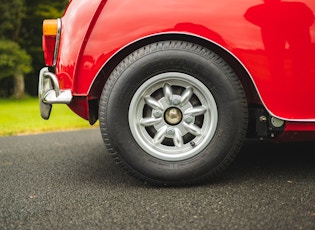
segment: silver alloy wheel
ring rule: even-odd
[[[218,119],[218,113],[216,103],[209,89],[201,82],[192,76],[178,72],[168,72],[154,76],[142,84],[137,90],[132,98],[130,105],[128,114],[129,124],[133,137],[142,149],[152,156],[162,160],[173,161],[185,160],[194,156],[201,152],[210,142],[216,130]]]

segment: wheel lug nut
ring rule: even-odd
[[[173,99],[172,103],[174,104],[172,105],[179,105],[180,103],[179,99]]]
[[[160,118],[162,115],[162,111],[158,110],[154,110],[156,111],[153,111],[153,116],[156,118]]]
[[[184,117],[185,122],[189,124],[193,122],[193,117],[189,115],[190,116],[185,116],[185,119]]]
[[[172,128],[170,128],[167,130],[167,134],[171,136],[173,136],[175,134],[175,130]]]

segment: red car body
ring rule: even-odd
[[[233,1],[227,0],[211,1],[201,0],[167,1],[127,0],[123,1],[101,0],[72,0],[59,20],[58,35],[43,34],[43,47],[47,68],[42,70],[40,84],[40,95],[43,107],[56,103],[67,103],[74,112],[92,124],[98,119],[99,103],[103,88],[112,72],[126,57],[140,48],[156,42],[174,40],[197,44],[215,52],[233,69],[242,85],[248,106],[248,120],[247,137],[260,138],[276,141],[302,141],[315,140],[315,28],[314,17],[315,1],[311,0],[292,1],[268,0],[245,0]],[[51,88],[58,87],[56,98],[48,100],[44,95],[47,91],[43,85],[49,74],[55,75]],[[48,119],[50,113],[45,111],[43,117]],[[64,99],[57,96],[66,92]]]

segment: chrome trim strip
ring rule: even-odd
[[[60,38],[61,34],[61,28],[62,24],[61,23],[61,19],[59,18],[57,19],[58,25],[56,37],[56,40],[54,53],[53,66],[56,66],[57,62],[57,58],[59,49]]]

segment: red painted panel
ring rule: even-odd
[[[98,19],[94,15],[98,15],[100,1],[74,0],[70,5],[62,21],[62,36],[60,50],[60,57],[57,69],[58,74],[68,75],[70,79],[74,79],[73,91],[75,95],[87,95],[95,77],[104,64],[119,50],[131,43],[146,36],[164,33],[189,33],[214,42],[225,48],[239,60],[249,72],[265,106],[274,115],[281,118],[292,120],[315,120],[315,29],[314,20],[315,0],[291,1],[269,0],[240,0],[236,1],[224,0],[197,0],[175,1],[163,0],[157,1],[137,0],[107,1]]]

